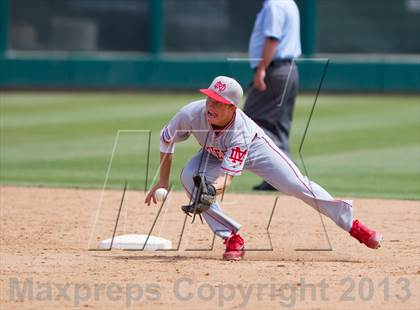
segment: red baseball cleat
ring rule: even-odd
[[[245,253],[244,248],[244,241],[242,237],[238,234],[232,232],[231,236],[226,239],[225,238],[224,244],[226,245],[226,249],[223,255],[223,259],[226,260],[241,260],[243,257]]]
[[[350,235],[357,239],[360,243],[364,243],[367,247],[374,249],[380,248],[382,239],[382,234],[379,232],[372,230],[371,230],[362,224],[357,220],[353,220],[353,225],[350,231],[349,230]]]

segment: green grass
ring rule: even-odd
[[[149,183],[156,174],[158,166],[158,136],[161,128],[179,108],[190,101],[200,98],[198,93],[139,93],[133,94],[91,93],[1,93],[0,98],[0,183],[7,184],[45,186],[61,186],[99,188],[103,186],[116,135],[119,130],[151,129],[152,139],[149,175]],[[302,155],[310,178],[321,184],[335,195],[413,199],[420,199],[420,100],[418,96],[376,95],[320,95],[302,150]],[[124,180],[128,180],[131,188],[143,188],[147,153],[148,134],[139,132],[121,132],[119,137],[109,175],[107,187],[120,187]],[[313,96],[303,95],[297,99],[291,140],[294,159],[299,166],[304,168],[297,153],[313,100]],[[176,189],[181,190],[178,177],[183,165],[199,148],[193,138],[186,142],[177,145],[172,180]],[[241,192],[250,191],[251,186],[260,181],[248,172],[235,179],[231,190]]]

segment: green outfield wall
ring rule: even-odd
[[[174,89],[187,90],[205,86],[216,75],[225,74],[237,78],[245,88],[253,76],[246,60],[226,60],[232,55],[247,55],[248,43],[255,17],[262,6],[262,0],[215,0],[93,0],[85,1],[63,0],[0,0],[0,88],[133,89]],[[323,89],[332,92],[387,92],[420,93],[420,42],[417,38],[420,24],[420,7],[417,0],[387,0],[387,5],[383,5],[383,0],[364,1],[296,0],[301,16],[301,34],[303,55],[311,60],[298,60],[301,91],[312,91],[317,89],[327,61],[312,59],[321,55],[331,55]],[[173,58],[167,55],[182,55]]]
[[[213,77],[221,74],[235,76],[245,88],[249,83],[253,74],[246,61],[219,59],[156,58],[150,57],[100,57],[94,56],[40,57],[6,56],[0,57],[0,88],[44,88],[89,89],[93,88],[102,89],[171,89],[188,90],[206,86]],[[364,61],[352,59],[330,59],[323,87],[323,91],[342,92],[397,92],[420,93],[420,58],[409,60],[378,60]],[[305,91],[311,91],[317,88],[327,60],[297,60],[300,76],[300,90]]]

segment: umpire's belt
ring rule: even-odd
[[[293,60],[294,59],[274,59],[269,65],[268,67],[276,67],[284,65],[288,65],[292,64]]]

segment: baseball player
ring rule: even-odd
[[[237,108],[243,94],[243,90],[237,81],[229,77],[219,76],[214,79],[209,88],[199,90],[208,98],[190,103],[182,108],[160,132],[160,155],[161,161],[159,182],[151,189],[145,199],[145,203],[157,202],[153,194],[159,188],[168,188],[172,157],[176,143],[186,140],[192,134],[201,146],[201,150],[191,158],[181,172],[181,181],[188,196],[195,202],[191,205],[181,207],[186,213],[200,212],[213,232],[224,240],[226,248],[222,258],[226,260],[240,260],[244,255],[244,240],[238,233],[241,225],[224,214],[215,198],[229,186],[235,176],[239,176],[244,169],[251,171],[285,194],[293,195],[328,217],[360,242],[373,249],[379,248],[382,238],[382,234],[366,227],[357,220],[353,220],[352,202],[335,199],[322,187],[302,175],[297,167],[272,141],[258,125]]]

